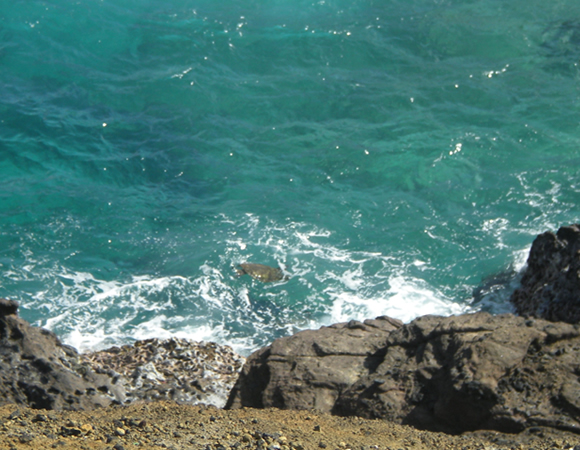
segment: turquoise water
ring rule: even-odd
[[[507,300],[535,235],[579,220],[580,176],[580,4],[575,0],[455,1],[293,0],[255,1],[116,0],[44,1],[0,2],[0,295],[20,301],[22,317],[56,332],[64,341],[86,351],[146,338],[176,336],[227,343],[243,354],[299,329],[385,314],[408,321],[423,313],[450,314],[483,309],[496,313],[510,310]],[[262,284],[247,277],[235,278],[233,265],[246,261],[282,266],[291,278],[285,283]]]

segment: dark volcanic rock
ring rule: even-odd
[[[62,344],[51,331],[35,327],[17,316],[18,302],[0,299],[0,404],[15,403],[41,409],[73,410],[88,409],[109,405],[112,400],[122,401],[122,391],[117,388],[109,377],[95,373],[88,364],[82,364],[79,356],[73,348]]]
[[[580,417],[580,362],[576,359],[580,346],[580,332],[577,327],[569,324],[527,319],[511,315],[491,316],[487,312],[453,317],[424,316],[406,325],[385,319],[338,325],[314,331],[307,331],[279,340],[250,356],[230,397],[227,407],[277,407],[291,409],[314,409],[335,414],[387,419],[425,429],[456,433],[479,429],[494,429],[502,431],[517,432],[532,426],[546,426],[578,432]]]
[[[580,319],[580,224],[559,228],[558,233],[548,232],[539,235],[534,241],[527,262],[527,266],[521,281],[521,287],[514,292],[511,299],[519,315],[538,317],[553,321],[564,321],[570,323],[578,323]]]

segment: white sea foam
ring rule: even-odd
[[[216,257],[206,259],[192,276],[164,276],[142,275],[110,280],[105,280],[85,271],[75,271],[63,266],[52,267],[42,271],[30,270],[12,273],[12,279],[28,279],[35,274],[43,278],[46,289],[36,291],[25,303],[28,308],[49,311],[38,324],[55,331],[67,343],[82,351],[93,350],[130,343],[137,339],[178,337],[194,340],[212,341],[231,346],[239,353],[246,354],[278,337],[301,330],[353,319],[360,320],[387,315],[407,322],[422,314],[450,315],[479,308],[446,295],[427,278],[433,271],[430,261],[412,256],[385,255],[378,252],[352,251],[327,230],[304,223],[290,222],[283,225],[250,214],[240,219],[221,217],[230,230],[216,241]],[[290,276],[289,281],[263,284],[248,277],[236,277],[232,267],[243,260],[282,266]],[[504,220],[486,222],[487,232],[496,234],[499,241],[507,225]],[[514,253],[514,267],[523,267],[527,250]]]
[[[332,305],[330,309],[330,322],[340,322],[352,319],[362,320],[384,315],[400,319],[406,323],[421,315],[427,314],[444,315],[459,314],[468,310],[469,306],[459,304],[446,297],[421,279],[394,275],[388,281],[388,287],[382,292],[373,292],[368,296],[364,296],[364,290],[359,290],[328,288],[326,292],[332,300]]]

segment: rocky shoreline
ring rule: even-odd
[[[275,341],[244,360],[227,347],[178,339],[141,341],[132,345],[79,356],[74,348],[62,344],[52,332],[32,326],[18,316],[18,303],[0,299],[0,406],[0,448],[45,448],[123,448],[130,446],[180,448],[406,448],[516,448],[523,443],[530,448],[580,448],[580,325],[580,227],[575,225],[542,234],[534,241],[521,283],[511,299],[518,316],[477,313],[451,317],[423,316],[408,324],[386,317],[345,323],[302,332]],[[361,436],[337,441],[338,431],[334,429],[325,440],[313,420],[324,423],[324,427],[343,427],[348,422],[360,430],[387,427],[370,432],[371,440]],[[269,417],[268,426],[285,427],[289,432],[261,431],[254,425]],[[141,420],[131,419],[131,413],[140,410]],[[401,430],[403,438],[398,439],[393,429]]]
[[[532,246],[520,287],[511,296],[519,316],[507,314],[493,316],[484,312],[447,317],[429,316],[419,317],[408,324],[386,317],[360,322],[354,321],[302,332],[280,339],[252,354],[246,362],[227,403],[226,408],[250,407],[259,408],[270,407],[299,410],[315,410],[338,415],[381,419],[422,429],[456,434],[482,429],[515,433],[541,425],[580,434],[580,324],[580,227],[573,225],[539,235]]]
[[[223,407],[245,361],[243,357],[234,353],[230,347],[218,345],[212,342],[196,342],[175,338],[165,340],[153,339],[138,341],[133,344],[81,355],[82,360],[90,365],[91,369],[101,374],[105,374],[117,380],[118,385],[122,384],[124,389],[123,405],[138,401],[172,400],[180,403],[195,405],[200,403]]]

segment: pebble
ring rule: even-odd
[[[115,430],[115,434],[118,436],[125,436],[126,432],[123,428],[116,428]]]
[[[33,434],[29,433],[23,433],[19,438],[20,443],[28,443],[33,440],[35,436]]]
[[[74,427],[67,427],[63,426],[62,428],[61,426],[60,434],[63,436],[78,436],[82,435],[82,431],[78,428]]]
[[[47,422],[48,420],[47,416],[43,414],[38,414],[31,420],[34,422]]]

